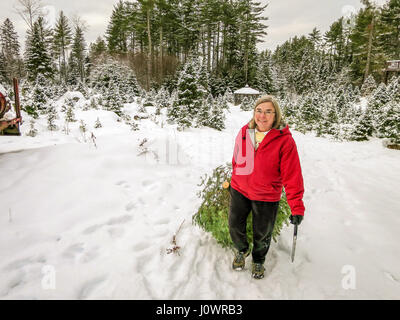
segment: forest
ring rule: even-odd
[[[273,50],[257,51],[257,44],[268,36],[268,6],[252,0],[155,0],[119,1],[111,11],[106,33],[89,45],[85,39],[85,22],[77,18],[70,20],[60,11],[55,26],[49,26],[41,12],[41,0],[19,0],[19,13],[27,23],[24,53],[20,50],[21,46],[12,21],[5,19],[0,28],[0,79],[7,88],[14,76],[22,80],[24,110],[36,117],[51,107],[48,102],[68,91],[76,90],[89,95],[101,94],[101,98],[93,100],[93,105],[99,105],[120,115],[121,105],[140,96],[143,103],[154,104],[154,100],[160,101],[159,108],[168,108],[169,120],[176,121],[183,127],[210,125],[217,129],[223,127],[223,117],[217,117],[219,108],[224,108],[235,90],[247,85],[264,93],[275,95],[281,102],[288,122],[302,132],[315,131],[320,135],[332,135],[338,139],[367,140],[371,135],[399,140],[399,107],[400,91],[396,73],[389,73],[389,79],[385,79],[384,69],[387,61],[400,58],[400,0],[389,0],[381,7],[368,0],[361,0],[363,7],[355,14],[337,19],[324,34],[315,27],[308,34],[291,38]],[[250,109],[252,101],[243,101],[241,109]]]

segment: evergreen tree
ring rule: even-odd
[[[123,101],[120,94],[119,88],[117,83],[115,83],[111,82],[109,87],[105,96],[103,96],[103,107],[107,110],[114,112],[119,116],[122,116]]]
[[[26,135],[31,137],[35,137],[37,135],[38,131],[34,126],[35,124],[35,122],[32,118],[30,121],[30,129],[27,133]]]
[[[156,111],[155,114],[158,115],[160,114],[161,110],[161,109],[169,107],[168,106],[170,96],[167,89],[165,87],[161,87],[160,89],[155,96],[154,100],[155,100]]]
[[[400,84],[399,82],[400,78],[398,77],[393,77],[387,88],[387,92],[392,101],[397,102],[395,103],[400,103]]]
[[[180,127],[183,128],[189,127],[193,124],[192,121],[201,107],[202,99],[204,95],[204,88],[200,85],[199,80],[199,76],[197,71],[199,70],[194,61],[188,61],[185,65],[182,71],[180,72],[177,89],[177,98],[174,102],[174,114],[169,113],[169,117],[173,117],[177,115],[177,122]],[[179,110],[179,112],[175,111]]]
[[[29,93],[30,98],[28,103],[24,104],[26,112],[34,117],[38,117],[39,113],[44,113],[46,110],[46,105],[49,100],[51,95],[49,86],[48,85],[48,81],[43,74],[39,73],[36,78],[35,83],[30,94]]]
[[[366,110],[358,120],[356,123],[353,131],[348,138],[349,140],[356,141],[365,141],[372,135],[373,129],[372,119],[370,114]]]
[[[374,79],[372,75],[369,75],[362,85],[361,90],[361,94],[364,96],[370,96],[377,87],[376,81]]]
[[[381,137],[390,139],[391,143],[400,144],[400,107],[398,103],[391,101],[385,107],[382,111],[383,115],[382,120],[377,130],[380,136]]]
[[[377,10],[369,0],[362,0],[362,1],[366,8],[361,9],[356,17],[355,26],[350,36],[352,47],[353,59],[350,66],[353,79],[357,84],[361,84],[370,74],[379,75],[377,72],[381,68],[383,61],[379,59],[379,46],[377,40],[377,30],[376,30],[378,15]]]
[[[386,103],[390,101],[390,98],[387,92],[386,87],[384,83],[381,83],[379,86],[373,93],[368,100],[367,111],[370,115],[372,117],[373,125],[373,126],[375,130],[379,127],[379,123],[381,120],[382,114],[383,116],[382,110]]]
[[[54,131],[57,130],[57,127],[55,123],[53,122],[58,118],[57,111],[56,112],[55,107],[52,105],[48,107],[47,112],[47,122],[48,126],[47,127],[50,131]]]
[[[84,143],[85,141],[86,143],[86,137],[87,127],[86,123],[82,120],[80,120],[80,124],[79,129],[82,135]]]
[[[19,51],[20,47],[18,40],[18,35],[14,28],[12,22],[7,18],[1,26],[0,29],[0,39],[1,53],[0,62],[2,70],[0,71],[4,78],[7,82],[11,82],[12,78],[17,77],[21,75],[21,67]]]
[[[220,103],[219,105],[218,100],[213,103],[210,114],[210,118],[208,126],[215,129],[219,131],[225,129],[225,123],[224,125],[225,117],[224,110],[221,104]]]
[[[123,65],[112,59],[108,59],[103,63],[96,65],[93,69],[90,76],[89,81],[92,87],[98,92],[106,95],[111,85],[118,86],[118,90],[121,95],[122,102],[133,102],[135,97],[140,94],[140,87],[136,79],[134,72],[129,68]]]
[[[213,109],[214,105],[214,100],[211,94],[209,94],[203,101],[199,111],[196,117],[196,126],[199,127],[206,126],[210,126],[211,122],[211,110]]]
[[[67,81],[67,58],[66,60],[67,51],[71,43],[72,37],[72,33],[71,29],[68,24],[68,18],[64,15],[63,11],[61,11],[54,30],[54,35],[53,39],[54,43],[54,48],[56,52],[56,55],[59,59],[59,66],[60,80]]]
[[[109,25],[108,25],[106,33],[106,37],[108,44],[108,49],[113,53],[126,53],[128,48],[128,40],[129,32],[128,15],[130,14],[128,5],[121,0],[114,6],[113,10]]]
[[[89,49],[89,56],[90,60],[94,63],[98,63],[100,62],[96,60],[104,59],[107,54],[107,46],[105,41],[100,37],[98,37],[95,42],[90,44]]]
[[[72,46],[70,58],[69,63],[69,84],[77,84],[80,80],[83,84],[86,79],[86,68],[85,63],[86,59],[86,44],[84,39],[83,30],[81,26],[75,26],[75,31]]]
[[[94,125],[95,126],[93,127],[97,129],[102,127],[102,125],[98,116]]]
[[[249,111],[253,110],[254,106],[254,99],[251,98],[247,96],[245,96],[242,100],[240,104],[240,109],[244,111]]]
[[[308,34],[309,38],[308,36],[309,39],[313,44],[315,48],[319,48],[322,38],[321,33],[320,35],[320,30],[319,30],[316,28],[314,28],[311,33]]]
[[[386,2],[381,10],[381,15],[379,21],[380,22],[379,26],[380,28],[378,37],[378,41],[380,48],[385,54],[389,59],[398,59],[400,56],[400,0],[390,0]]]
[[[75,118],[75,114],[73,110],[73,106],[72,104],[68,104],[67,110],[66,111],[65,120],[68,122],[76,122],[77,120]]]
[[[276,91],[275,86],[273,82],[271,66],[271,52],[266,51],[258,56],[258,61],[255,76],[255,80],[256,88],[263,92],[267,94],[275,95]]]
[[[43,75],[45,78],[52,79],[54,74],[54,70],[51,57],[49,42],[50,32],[45,26],[44,18],[40,17],[33,25],[32,33],[28,33],[27,42],[25,53],[26,65],[29,80],[34,81],[39,74]]]

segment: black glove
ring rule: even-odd
[[[295,225],[300,225],[300,224],[304,217],[301,215],[291,215],[290,218],[290,222]]]

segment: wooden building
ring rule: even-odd
[[[234,105],[239,105],[245,97],[249,97],[255,100],[256,99],[260,97],[260,92],[256,90],[251,88],[247,85],[246,86],[242,88],[235,91],[234,94]]]
[[[391,72],[398,73],[400,72],[400,60],[391,60],[386,62],[386,67],[384,70],[384,81],[386,85],[389,77],[389,73]]]

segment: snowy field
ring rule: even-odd
[[[239,272],[231,271],[232,252],[221,248],[211,236],[192,224],[191,219],[201,202],[197,195],[200,176],[231,160],[234,139],[238,130],[250,119],[250,114],[232,106],[227,114],[226,129],[221,132],[209,128],[178,131],[171,125],[156,123],[150,119],[140,120],[139,131],[133,131],[110,112],[98,110],[76,110],[75,115],[89,125],[85,139],[79,131],[79,123],[74,123],[70,135],[45,130],[46,120],[36,122],[39,133],[36,137],[0,137],[0,165],[2,176],[0,183],[0,299],[400,299],[400,257],[398,248],[400,240],[400,151],[383,148],[381,140],[373,139],[367,142],[338,142],[292,131],[299,150],[305,184],[305,218],[299,228],[295,261],[290,261],[293,226],[284,227],[278,243],[273,242],[266,261],[266,277],[260,281],[251,278],[251,256],[246,261],[246,270]],[[180,253],[167,254],[167,249],[173,248],[172,238],[182,224],[176,238]],[[98,116],[104,127],[97,129],[92,128]],[[134,113],[136,104],[126,105],[126,113]],[[23,134],[30,129],[27,120],[22,127]],[[93,143],[91,131],[97,139]]]

